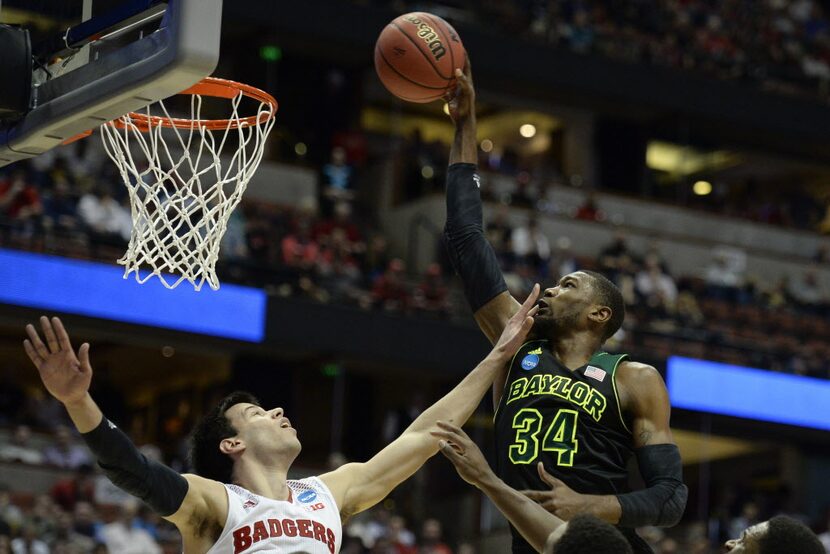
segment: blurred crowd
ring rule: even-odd
[[[773,91],[828,98],[830,79],[830,22],[825,6],[816,0],[672,0],[661,2],[634,0],[603,2],[596,0],[522,0],[473,2],[469,0],[433,0],[427,3],[402,0],[399,9],[433,9],[452,18],[475,18],[480,25],[491,28],[498,22],[498,31],[542,41],[582,54],[594,54],[632,63],[644,63],[699,72],[720,78],[744,82]]]
[[[586,256],[568,237],[548,237],[538,225],[545,203],[528,187],[517,187],[508,201],[513,206],[529,206],[527,222],[514,226],[509,223],[504,205],[487,224],[488,238],[497,251],[511,291],[521,298],[534,282],[547,283],[577,269],[598,269],[616,282],[625,296],[628,314],[624,328],[611,345],[659,365],[670,353],[821,378],[830,378],[830,346],[824,338],[830,335],[830,296],[822,287],[815,267],[805,266],[803,272],[774,283],[745,272],[746,253],[734,248],[716,248],[707,268],[696,275],[679,275],[672,271],[655,243],[642,253],[631,249],[622,233],[597,256]],[[388,239],[355,210],[353,175],[342,151],[334,147],[330,161],[321,168],[319,199],[310,198],[296,209],[249,200],[232,213],[224,239],[218,272],[222,280],[263,287],[275,296],[297,297],[395,313],[469,321],[467,309],[450,283],[451,269],[441,255],[420,274],[408,272],[405,262],[390,252]],[[111,262],[122,255],[131,229],[128,202],[108,164],[102,164],[84,149],[64,149],[50,158],[43,156],[0,173],[0,245]],[[604,214],[591,195],[570,217],[601,222]],[[829,257],[826,251],[816,253],[816,263],[826,263]]]
[[[324,302],[335,302],[373,309],[443,318],[449,315],[449,291],[439,265],[433,264],[420,276],[408,275],[404,261],[389,254],[387,238],[364,220],[355,217],[350,167],[345,163],[343,149],[334,147],[331,161],[320,168],[320,198],[309,197],[297,208],[258,202],[246,202],[232,213],[222,244],[222,260],[217,269],[221,278],[248,285],[264,287],[275,295],[305,297]],[[126,248],[132,227],[129,198],[117,175],[96,149],[66,148],[0,170],[0,245],[73,257],[111,261],[120,258]]]
[[[627,317],[623,328],[608,346],[660,364],[670,355],[681,355],[820,378],[830,378],[830,350],[826,340],[830,333],[830,297],[820,284],[815,267],[805,267],[804,272],[772,283],[746,272],[746,254],[739,249],[728,247],[716,248],[707,266],[697,275],[678,275],[672,272],[656,241],[644,252],[631,249],[622,231],[596,256],[584,256],[574,249],[568,237],[551,238],[541,231],[536,215],[531,213],[526,223],[513,227],[507,219],[507,211],[503,207],[487,225],[488,238],[498,253],[510,290],[518,298],[522,298],[535,282],[549,283],[568,273],[582,269],[598,270],[614,281],[622,292],[626,303]],[[575,216],[591,220],[592,208],[583,206]]]

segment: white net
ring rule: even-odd
[[[128,115],[101,127],[104,146],[110,158],[116,163],[131,199],[133,227],[127,251],[118,263],[125,266],[125,279],[133,272],[137,281],[142,284],[156,275],[167,288],[174,288],[187,279],[198,292],[206,281],[213,290],[219,289],[216,267],[221,241],[231,214],[238,204],[262,157],[266,139],[274,124],[275,107],[262,100],[258,109],[255,123],[251,124],[239,116],[239,107],[244,95],[240,92],[230,100],[232,113],[223,128],[213,129],[201,124],[202,95],[191,95],[191,125],[184,129],[169,124],[173,119],[162,101],[146,108],[147,117],[137,120]]]

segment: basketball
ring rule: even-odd
[[[412,12],[396,18],[383,29],[376,43],[374,54],[375,69],[382,83],[394,95],[403,100],[419,103],[427,103],[445,96],[455,85],[455,68],[463,69],[465,64],[465,50],[458,35],[451,25],[438,16],[423,12]]]

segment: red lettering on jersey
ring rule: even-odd
[[[327,538],[328,540],[327,545],[331,554],[334,554],[335,550],[336,543],[334,534],[332,530],[330,529],[326,530],[327,534]]]
[[[293,537],[297,536],[297,528],[294,520],[289,519],[285,519],[283,522],[283,529],[285,536],[289,537]]]
[[[280,520],[276,519],[269,519],[268,521],[270,533],[270,537],[278,537],[282,536],[282,528],[280,522]]]
[[[258,542],[269,537],[268,532],[266,529],[264,522],[260,521],[256,521],[254,524],[253,542]]]
[[[251,530],[249,526],[246,526],[233,531],[234,545],[234,554],[238,554],[249,548],[252,543],[251,535],[250,534]]]
[[[313,534],[311,530],[311,520],[303,519],[297,521],[299,535],[303,537],[309,538],[313,538]]]
[[[320,523],[316,521],[312,522],[313,527],[314,539],[327,544],[326,533],[326,527]]]

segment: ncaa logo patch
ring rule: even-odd
[[[527,370],[532,370],[538,365],[539,361],[539,356],[535,354],[528,354],[521,360],[521,365],[522,369]]]
[[[309,490],[302,493],[297,497],[299,502],[304,503],[309,503],[314,501],[317,497],[317,493],[313,490]]]

